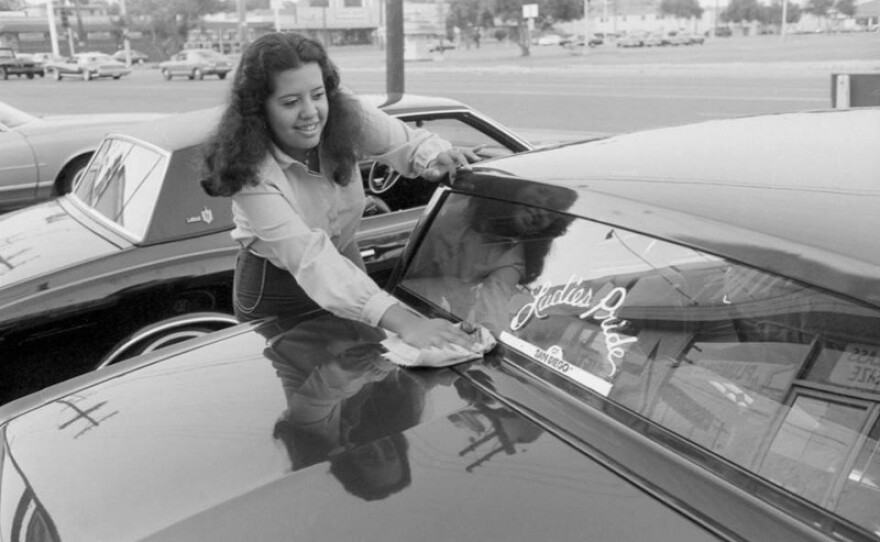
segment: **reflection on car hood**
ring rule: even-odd
[[[38,291],[47,290],[53,287],[51,273],[120,250],[116,246],[79,223],[65,211],[57,201],[51,201],[0,216],[0,315],[7,310],[8,304]],[[42,277],[39,284],[28,284],[27,280]]]
[[[383,360],[380,330],[328,316],[302,323],[271,342],[245,324],[195,342],[202,348],[184,347],[167,363],[152,363],[156,358],[136,359],[93,376],[82,377],[43,394],[55,399],[4,424],[2,494],[11,508],[35,498],[41,519],[63,540],[419,540],[583,540],[586,533],[596,533],[596,540],[639,540],[659,522],[671,541],[714,540],[707,533],[481,391],[451,370],[407,371]],[[18,406],[14,403],[3,408],[6,414]]]
[[[115,113],[113,114],[78,115],[64,115],[43,117],[19,127],[17,130],[27,135],[50,134],[60,129],[76,129],[103,126],[123,126],[129,124],[153,120],[167,116],[167,114],[159,113]]]

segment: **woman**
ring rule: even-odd
[[[231,197],[235,224],[232,237],[243,246],[236,265],[233,300],[236,315],[241,321],[300,312],[315,304],[342,317],[385,328],[400,335],[405,342],[421,348],[452,343],[471,348],[470,336],[445,320],[424,318],[406,309],[368,277],[354,238],[366,203],[357,161],[368,155],[405,175],[437,180],[477,156],[453,149],[449,143],[426,131],[411,129],[340,87],[340,75],[320,43],[295,33],[273,33],[258,38],[244,53],[237,68],[228,104],[216,131],[206,145],[204,189],[211,195]]]

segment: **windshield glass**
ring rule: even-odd
[[[106,218],[125,230],[136,239],[144,239],[161,189],[167,159],[165,155],[149,148],[122,139],[108,139],[103,143],[78,181],[74,192],[76,197]]]
[[[576,397],[596,393],[763,478],[875,532],[880,531],[880,447],[880,338],[880,312],[811,288],[779,276],[641,234],[534,207],[452,194],[446,199],[406,271],[402,285],[418,297],[455,316],[488,326],[504,344],[523,355],[525,368]],[[541,202],[540,193],[527,201]]]

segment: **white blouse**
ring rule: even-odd
[[[256,185],[247,184],[232,197],[233,218],[236,226],[232,233],[233,239],[278,267],[288,270],[307,294],[321,307],[338,316],[359,321],[376,326],[395,299],[381,289],[366,273],[355,239],[365,205],[363,183],[356,163],[351,172],[352,182],[343,187],[273,146],[260,167]],[[360,99],[363,115],[363,138],[359,146],[368,157],[388,165],[406,177],[417,177],[443,151],[452,148],[450,143],[423,129],[414,129]]]

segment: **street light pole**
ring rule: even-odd
[[[780,41],[784,41],[787,29],[786,27],[787,23],[787,0],[782,0],[782,9],[780,35]]]
[[[131,50],[129,36],[129,24],[128,20],[125,0],[120,0],[120,13],[123,25],[122,31],[123,35],[124,52],[125,62],[126,66],[130,68],[132,64],[131,55]]]
[[[48,21],[51,45],[53,55],[59,56],[60,52],[58,42],[58,35],[55,21],[53,0],[46,0],[47,17]]]

